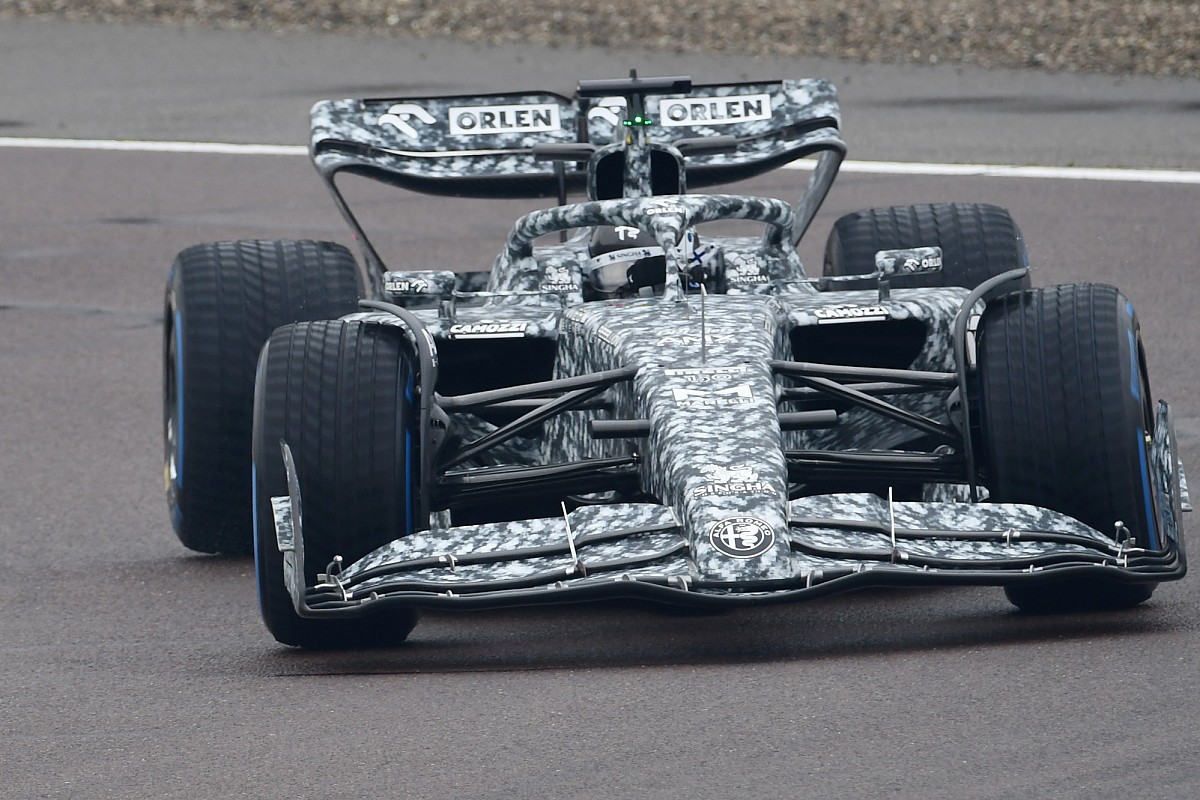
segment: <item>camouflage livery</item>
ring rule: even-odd
[[[543,382],[426,396],[462,444],[413,490],[434,498],[428,515],[369,556],[322,572],[316,585],[288,584],[300,617],[355,615],[383,606],[500,606],[606,597],[642,597],[670,604],[773,603],[866,585],[1016,584],[1054,574],[1111,575],[1124,582],[1156,582],[1184,575],[1180,512],[1188,504],[1166,404],[1160,404],[1149,458],[1155,520],[1166,544],[1155,552],[1113,530],[1098,530],[1050,508],[968,501],[970,435],[962,430],[961,396],[971,364],[960,364],[955,352],[973,352],[974,327],[961,323],[985,308],[977,293],[958,288],[888,289],[887,274],[941,268],[938,248],[880,252],[876,289],[850,291],[806,273],[794,249],[823,200],[844,153],[836,91],[827,81],[804,80],[693,87],[689,93],[642,91],[632,77],[624,95],[572,98],[546,93],[324,101],[312,109],[312,156],[326,180],[347,169],[422,191],[470,195],[564,196],[573,186],[586,199],[529,213],[517,221],[486,275],[384,267],[364,236],[364,253],[376,304],[353,318],[402,328],[428,351],[418,366],[448,380],[458,358],[485,362],[498,342],[548,355]],[[655,282],[617,299],[591,300],[587,274],[593,230],[620,225],[653,235],[665,262]],[[509,475],[588,476],[552,499],[564,513],[517,520],[465,521],[453,488],[485,483],[524,492]],[[799,202],[736,195],[683,193],[686,188],[751,175],[810,154],[819,162]],[[858,468],[875,457],[894,467],[903,498],[879,491],[825,491],[811,476]],[[302,574],[304,530],[295,475],[292,496],[273,498],[277,544],[293,574]],[[733,218],[761,223],[761,236],[709,237],[696,226]],[[650,172],[656,162],[679,168],[678,192],[653,194]],[[862,366],[841,365],[831,352],[847,341],[870,342]],[[607,158],[621,155],[620,197],[600,198]],[[639,128],[627,126],[632,104],[655,124]],[[417,430],[419,448],[433,448],[430,431]],[[333,189],[355,231],[362,229]],[[838,400],[813,407],[816,395]]]

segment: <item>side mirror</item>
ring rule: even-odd
[[[877,274],[881,276],[899,275],[917,273],[936,272],[942,269],[943,259],[942,248],[930,246],[905,249],[879,251],[874,255]]]

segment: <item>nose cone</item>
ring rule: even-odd
[[[792,569],[786,517],[786,470],[772,374],[765,360],[734,365],[687,367],[645,367],[638,373],[637,390],[649,412],[650,434],[645,466],[648,489],[678,511],[701,579],[708,581],[770,580],[791,577]]]
[[[749,295],[716,295],[703,302],[693,294],[680,303],[661,298],[589,303],[566,310],[559,338],[559,366],[567,375],[634,366],[638,370],[633,389],[614,392],[614,418],[649,420],[649,438],[632,446],[642,455],[642,489],[674,510],[687,536],[700,579],[712,582],[784,579],[794,577],[787,533],[787,475],[780,428],[775,380],[769,361],[787,356],[785,310],[772,297]],[[572,440],[572,431],[564,424],[556,430],[565,444]],[[614,454],[596,446],[588,455]]]

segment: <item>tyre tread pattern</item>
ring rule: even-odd
[[[1136,430],[1147,432],[1142,397],[1148,390],[1135,366],[1139,354],[1130,352],[1130,340],[1137,341],[1136,320],[1126,310],[1127,302],[1113,286],[1085,284],[1056,286],[1010,294],[988,305],[981,327],[979,370],[986,485],[993,501],[1031,503],[1066,513],[1111,536],[1119,519],[1146,547],[1154,523],[1145,514],[1142,467]],[[1072,582],[1070,590],[1009,590],[1009,596],[1023,608],[1054,611],[1055,607],[1124,606],[1146,599],[1153,587]],[[1130,390],[1134,383],[1141,384],[1138,397]]]
[[[251,550],[250,485],[250,446],[254,375],[260,348],[274,329],[288,322],[339,317],[356,309],[362,283],[354,258],[344,246],[328,242],[269,240],[211,242],[182,250],[172,269],[172,288],[183,315],[184,385],[187,393],[184,418],[185,478],[179,500],[182,516],[176,530],[184,545],[196,551],[244,554]]]
[[[278,441],[285,440],[293,452],[302,499],[306,581],[311,584],[337,554],[347,565],[407,531],[407,452],[410,413],[405,389],[411,376],[411,353],[399,328],[336,320],[291,324],[274,331],[264,352],[255,402],[254,463],[257,471],[259,536],[273,537],[274,527],[268,497],[288,492]],[[403,640],[416,622],[415,611],[402,611],[359,619],[329,621],[298,618],[282,581],[282,559],[271,537],[257,545],[260,597],[267,626],[281,643],[316,648],[395,644]]]

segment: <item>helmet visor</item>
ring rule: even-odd
[[[640,260],[653,257],[661,257],[665,254],[661,246],[642,246],[616,250],[600,254],[589,259],[583,268],[583,276],[595,290],[606,293],[616,292],[629,284],[629,270]]]

